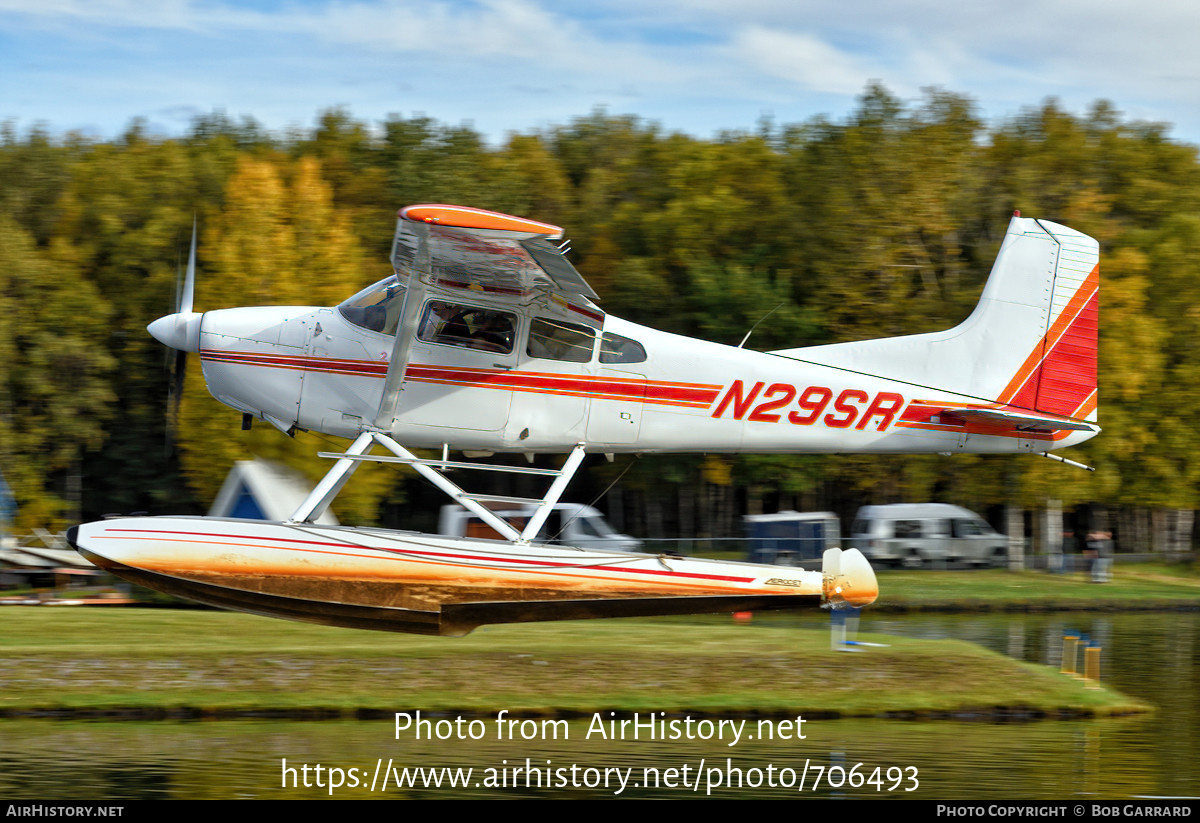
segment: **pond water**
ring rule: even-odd
[[[1153,714],[1102,720],[1009,723],[933,721],[808,719],[801,727],[749,719],[734,743],[735,726],[676,725],[673,738],[609,739],[586,716],[552,728],[559,739],[534,739],[498,740],[494,717],[460,730],[465,739],[415,740],[409,731],[397,736],[393,719],[317,721],[272,720],[135,722],[16,720],[0,721],[0,797],[85,800],[286,798],[507,797],[534,796],[585,797],[767,796],[916,797],[927,799],[1052,799],[1151,796],[1200,796],[1200,615],[1193,613],[1043,615],[942,615],[868,616],[865,630],[900,635],[965,639],[1024,660],[1059,665],[1064,630],[1083,631],[1103,644],[1103,679],[1158,708]],[[442,786],[423,785],[432,776],[441,779]]]

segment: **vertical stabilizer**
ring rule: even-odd
[[[1096,420],[1099,275],[1097,242],[1088,236],[1052,223],[1035,221],[1058,245],[1057,263],[1050,287],[1050,297],[1045,331],[1032,347],[996,399],[1005,404],[1049,413],[1090,420]]]
[[[1082,233],[1048,221],[1013,217],[977,307],[965,321],[949,331],[779,351],[775,354],[963,395],[1006,406],[1094,421],[1097,407],[1098,291],[1098,242]]]

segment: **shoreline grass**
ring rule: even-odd
[[[361,717],[408,710],[491,713],[503,707],[514,714],[572,716],[601,710],[763,716],[861,717],[866,716],[1012,718],[1103,716],[1149,711],[1148,706],[1104,687],[1095,690],[1045,667],[1018,662],[963,641],[867,636],[888,646],[854,653],[830,650],[827,630],[756,624],[740,625],[718,618],[633,619],[485,627],[465,638],[436,638],[328,628],[233,613],[152,609],[16,609],[5,609],[0,644],[6,663],[0,675],[0,716],[223,717],[300,716]]]
[[[967,610],[971,611],[1022,610],[1050,611],[1059,610],[1200,610],[1200,575],[1193,566],[1158,564],[1130,564],[1117,567],[1110,582],[1097,584],[1083,571],[1053,574],[1042,571],[975,570],[971,571],[881,571],[877,573],[881,596],[873,608],[903,610]]]

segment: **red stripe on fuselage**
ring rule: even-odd
[[[717,385],[566,374],[495,369],[478,369],[422,364],[409,364],[404,378],[419,382],[503,390],[558,394],[615,400],[635,400],[656,404],[706,408],[712,403],[721,387]],[[387,362],[204,349],[201,353],[202,360],[240,365],[300,370],[383,378],[387,372]]]
[[[667,402],[694,405],[699,408],[706,408],[715,398],[720,387],[704,385],[603,377],[497,370],[470,370],[414,364],[407,369],[406,378],[419,381],[515,390],[579,394],[607,399],[631,399],[654,403]]]

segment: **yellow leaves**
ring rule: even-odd
[[[571,195],[570,186],[562,167],[542,137],[534,135],[511,135],[506,145],[497,152],[486,155],[484,162],[491,185],[497,190],[493,195],[495,199],[489,206],[495,210],[520,215],[536,216],[538,220],[564,226],[569,224]]]
[[[732,482],[732,462],[730,458],[716,455],[707,455],[704,459],[701,470],[701,474],[705,482],[718,486],[729,486]]]
[[[697,256],[706,256],[716,260],[736,258],[768,243],[782,243],[786,238],[786,196],[779,171],[780,158],[761,137],[738,136],[716,143],[691,142],[667,170],[668,201],[663,209],[648,217],[658,224],[658,232],[673,264],[685,265]]]
[[[1147,293],[1149,283],[1145,275],[1147,260],[1145,255],[1133,249],[1122,248],[1104,257],[1101,264],[1100,313],[1100,384],[1107,398],[1126,401],[1137,400],[1148,386],[1147,381],[1160,380],[1164,362],[1163,347],[1167,332],[1160,320],[1147,310]]]
[[[340,301],[372,280],[388,274],[386,260],[369,270],[347,219],[333,208],[331,190],[322,178],[318,161],[308,156],[293,163],[242,156],[229,182],[225,207],[212,218],[203,240],[204,273],[197,279],[197,310],[245,305],[331,305]]]
[[[197,276],[196,310],[255,305],[333,305],[391,270],[384,261],[371,272],[344,216],[333,207],[331,189],[322,177],[319,163],[312,156],[293,161],[242,156],[229,183],[225,207],[209,218],[202,248],[202,266]],[[332,441],[301,433],[293,440],[261,421],[249,432],[240,431],[240,415],[209,397],[193,355],[189,368],[176,436],[185,473],[200,500],[212,500],[234,461],[257,456],[274,460],[304,472],[315,482],[330,465],[315,453],[343,448]],[[338,500],[336,511],[352,513],[357,523],[374,521],[378,500],[390,487],[392,478],[373,466],[364,466]]]
[[[1010,497],[1121,500],[1195,498],[1200,462],[1192,460],[1200,396],[1200,174],[1195,148],[1170,142],[1157,127],[1124,123],[1104,105],[1080,119],[1051,101],[986,132],[968,98],[934,90],[910,105],[873,84],[851,118],[701,139],[602,112],[541,133],[512,136],[494,150],[469,128],[445,128],[425,118],[387,120],[379,132],[339,111],[326,113],[311,140],[279,142],[216,122],[185,140],[158,140],[136,131],[113,144],[5,146],[0,206],[24,210],[18,220],[36,244],[0,225],[0,382],[32,412],[0,420],[0,457],[20,453],[23,469],[4,467],[32,511],[58,511],[49,477],[64,458],[50,436],[70,427],[72,449],[99,442],[113,393],[120,393],[121,444],[104,457],[125,490],[154,486],[158,502],[170,495],[161,431],[128,435],[161,419],[164,352],[144,332],[145,323],[167,312],[194,210],[201,216],[197,311],[244,305],[330,305],[389,273],[385,250],[395,209],[411,202],[461,202],[557,222],[573,236],[575,262],[613,313],[656,326],[733,343],[766,312],[783,303],[750,339],[755,349],[928,331],[960,321],[975,302],[1012,208],[1092,234],[1102,242],[1100,333],[1101,436],[1067,455],[1100,468],[1092,475],[1032,457],[778,457],[789,469],[723,456],[703,460],[705,481],[723,487],[742,481],[876,501],[938,497],[982,505]],[[311,454],[336,447],[303,435],[294,442],[264,423],[241,433],[238,414],[208,397],[193,357],[178,435],[187,471],[203,500],[210,500],[233,460],[259,453],[303,468],[314,478],[326,466]],[[390,476],[377,482],[366,467],[338,501],[368,519]],[[698,486],[699,457],[647,461],[654,482]],[[12,272],[36,275],[43,300],[12,296]],[[94,492],[98,511],[116,507],[102,488]]]

